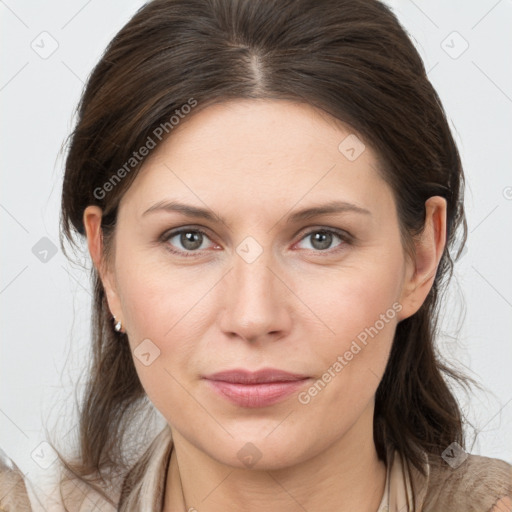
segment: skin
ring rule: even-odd
[[[120,203],[113,261],[104,260],[100,228],[101,210],[92,205],[83,212],[90,253],[103,281],[111,311],[122,324],[133,350],[146,338],[159,348],[161,354],[147,367],[134,357],[137,372],[150,399],[170,424],[174,441],[165,494],[165,511],[196,509],[200,512],[232,511],[376,511],[384,491],[386,466],[377,456],[373,439],[374,396],[386,366],[397,322],[417,312],[431,288],[446,239],[446,201],[434,196],[426,202],[425,232],[415,240],[416,256],[410,258],[401,244],[398,219],[392,191],[379,174],[377,156],[369,146],[352,162],[337,147],[352,130],[309,105],[277,100],[237,100],[208,107],[183,121],[163,144],[154,150]],[[201,376],[226,369],[272,367],[312,377],[301,391],[307,391],[366,328],[374,325],[395,303],[401,308],[307,405],[299,402],[297,392],[273,406],[251,409],[237,406],[210,390]],[[369,211],[365,214],[350,211],[321,215],[291,224],[286,221],[287,214],[335,200],[347,201]],[[187,217],[178,212],[160,211],[142,216],[149,207],[165,199],[210,209],[226,222]],[[161,234],[179,227],[201,228],[207,234],[198,250],[183,245],[178,235],[159,242]],[[235,249],[250,235],[264,252],[249,264]],[[334,235],[323,251],[314,237],[320,229],[339,229],[353,236],[351,244]],[[255,465],[248,468],[236,454],[250,441],[262,455]],[[171,254],[169,246],[182,254]]]
[[[497,503],[495,504],[491,510],[491,512],[508,512],[512,511],[512,499],[510,496],[506,496],[500,499],[499,499]]]

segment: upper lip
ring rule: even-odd
[[[269,368],[265,368],[257,371],[251,371],[243,369],[236,369],[223,371],[208,375],[204,377],[209,380],[220,381],[231,383],[252,384],[278,382],[284,382],[302,380],[308,378],[308,376],[292,373],[277,369]]]

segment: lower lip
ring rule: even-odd
[[[304,379],[296,381],[279,382],[255,384],[247,384],[231,383],[223,381],[215,381],[206,379],[209,385],[218,393],[240,407],[253,408],[270,406],[283,400],[288,396],[299,390],[310,379]]]

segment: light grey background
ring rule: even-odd
[[[30,476],[52,463],[51,451],[45,446],[44,424],[54,431],[51,423],[59,418],[61,439],[76,426],[71,402],[78,374],[88,356],[90,293],[87,272],[79,266],[70,264],[59,250],[53,256],[52,247],[58,248],[58,226],[63,159],[59,152],[73,125],[73,113],[85,81],[109,41],[143,2],[139,1],[57,0],[44,2],[11,0],[0,1],[1,66],[0,80],[2,180],[0,207],[2,262],[0,266],[1,346],[0,447]],[[466,203],[469,227],[468,249],[456,268],[455,280],[451,284],[439,346],[443,355],[471,373],[487,389],[472,396],[470,400],[459,394],[462,404],[478,434],[471,451],[512,462],[512,276],[510,271],[512,202],[511,144],[512,112],[512,76],[509,53],[512,46],[512,0],[451,1],[439,0],[392,0],[388,1],[416,43],[447,112],[463,158],[468,185]],[[85,245],[82,260],[88,262]]]

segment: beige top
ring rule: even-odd
[[[387,475],[385,489],[377,512],[512,512],[512,502],[505,496],[512,496],[512,466],[504,461],[470,454],[458,467],[452,467],[443,461],[435,461],[424,454],[425,477],[415,468],[406,464],[397,451],[388,450]],[[81,492],[75,493],[80,496],[75,505],[64,509],[57,490],[48,494],[22,475],[16,467],[0,458],[0,511],[47,511],[88,512],[94,510],[106,511],[157,512],[162,511],[167,471],[173,444],[170,429],[167,425],[156,437],[143,457],[148,463],[147,469],[139,482],[132,484],[137,478],[138,465],[126,476],[115,500],[122,500],[118,507],[113,507],[92,492],[85,495]],[[413,508],[413,498],[417,507]]]

